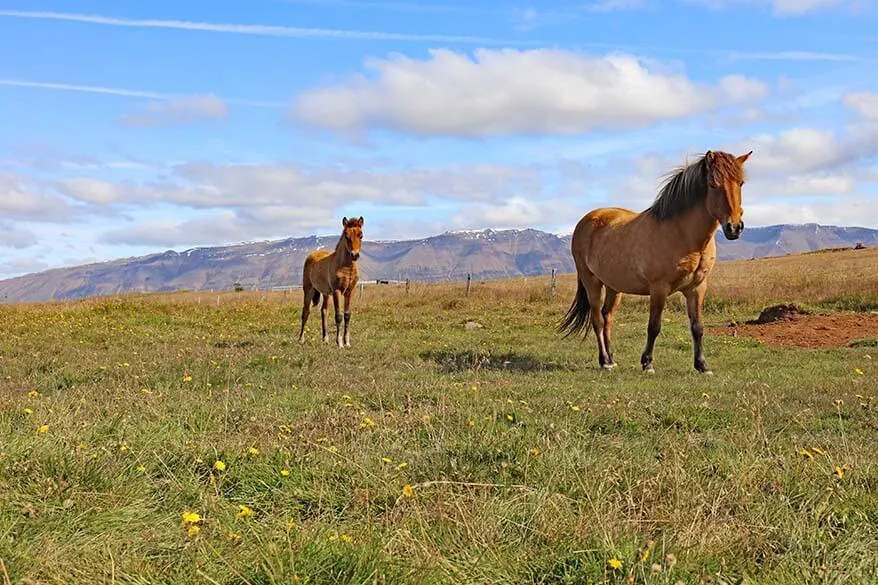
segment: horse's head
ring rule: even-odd
[[[342,222],[344,228],[342,236],[345,241],[345,246],[347,251],[351,256],[354,261],[359,260],[363,234],[362,227],[364,223],[364,219],[362,216],[356,219],[343,218]]]
[[[740,237],[744,229],[742,199],[741,191],[745,180],[743,166],[752,153],[752,151],[737,157],[728,153],[719,151],[708,151],[704,158],[706,167],[707,179],[707,196],[706,203],[708,211],[721,225],[724,236],[729,240],[734,240]]]

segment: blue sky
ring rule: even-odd
[[[97,1],[2,1],[0,11],[0,277],[151,252],[339,231],[341,216],[366,216],[366,238],[394,239],[432,235],[446,230],[533,227],[565,233],[591,208],[607,204],[645,209],[666,172],[707,148],[753,153],[743,194],[747,226],[809,222],[878,227],[878,80],[878,6],[868,0],[600,0],[596,2],[412,2],[400,0]]]

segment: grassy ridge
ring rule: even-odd
[[[546,278],[476,285],[468,298],[460,285],[368,288],[354,307],[352,349],[341,351],[318,342],[319,312],[312,314],[304,348],[297,343],[300,295],[239,293],[138,296],[41,305],[0,307],[5,333],[0,342],[0,555],[11,583],[701,583],[872,583],[878,581],[878,454],[873,446],[878,420],[872,400],[877,373],[870,346],[816,351],[773,349],[744,338],[707,337],[706,352],[714,377],[700,377],[691,369],[691,348],[683,304],[672,302],[655,354],[657,375],[644,377],[636,366],[645,335],[645,306],[640,299],[624,299],[616,332],[617,372],[599,372],[593,341],[562,340],[553,330],[572,297],[573,278],[563,276],[555,300],[548,299]],[[724,264],[717,269],[709,297],[707,325],[754,316],[765,301],[791,300],[827,307],[876,307],[878,277],[874,253],[869,250]],[[184,512],[198,512],[198,522],[183,523]],[[484,325],[467,331],[468,318]]]

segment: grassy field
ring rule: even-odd
[[[312,583],[656,583],[862,584],[878,582],[878,413],[872,400],[878,380],[878,349],[868,345],[816,351],[774,348],[743,337],[705,336],[706,356],[714,377],[694,373],[687,321],[679,298],[671,301],[656,349],[656,375],[641,375],[638,364],[646,332],[645,303],[638,299],[623,299],[615,339],[616,371],[599,371],[593,338],[564,340],[553,330],[572,299],[574,279],[564,274],[552,301],[544,278],[478,284],[466,298],[461,285],[368,287],[353,309],[352,348],[343,351],[319,342],[319,312],[313,313],[304,348],[297,343],[301,293],[195,293],[136,296],[28,306],[0,305],[0,583]],[[878,310],[878,253],[864,250],[722,264],[715,272],[706,310],[706,326],[755,317],[768,302],[795,301],[828,310]],[[470,318],[484,327],[467,330]]]

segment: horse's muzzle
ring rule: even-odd
[[[744,230],[744,222],[742,221],[738,223],[727,222],[722,226],[724,235],[728,240],[735,240],[739,238]]]
[[[359,260],[360,254],[361,253],[352,253],[352,259],[355,261]]]

